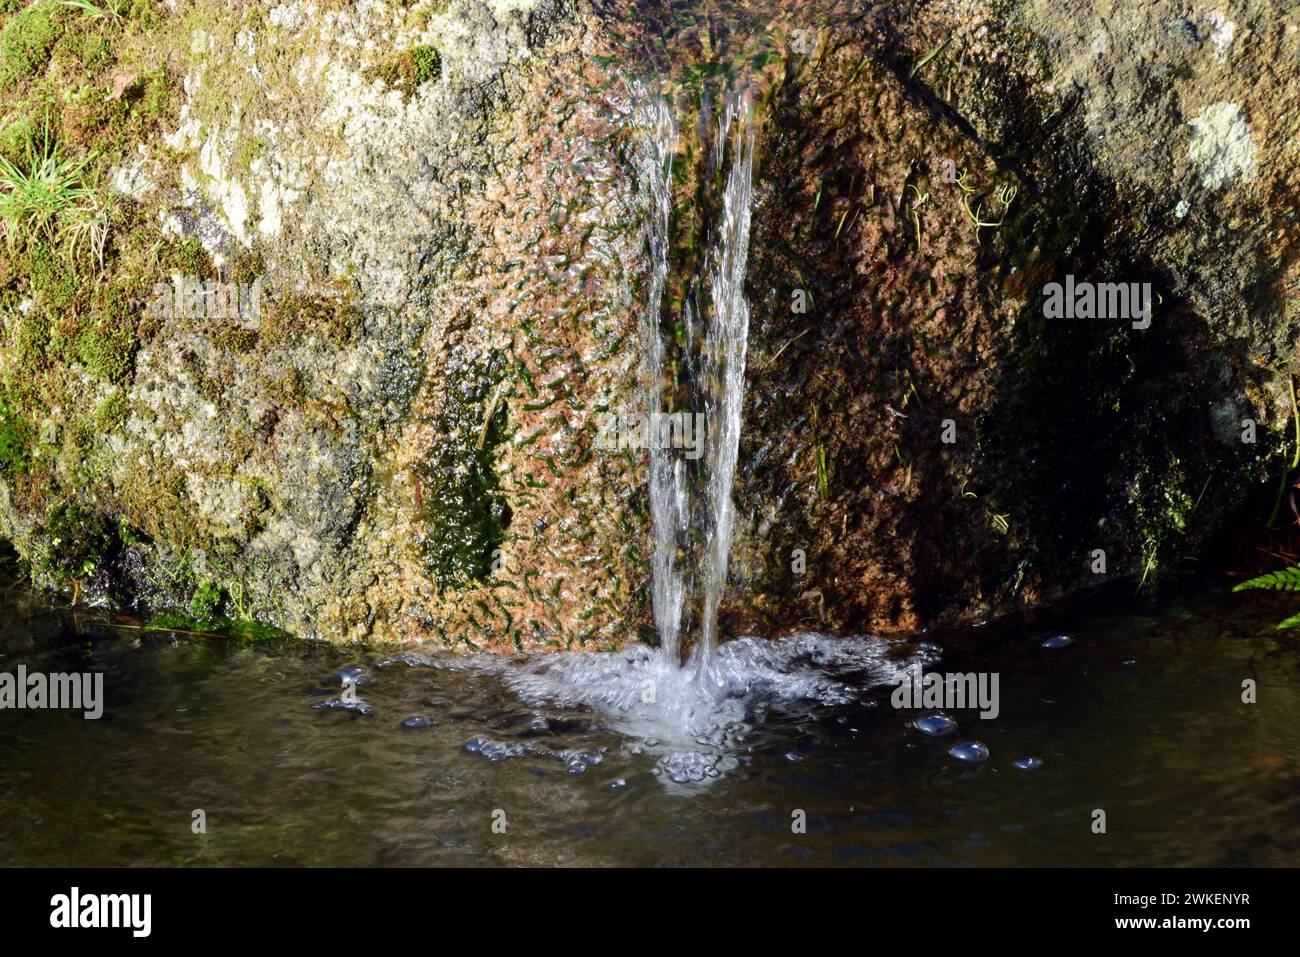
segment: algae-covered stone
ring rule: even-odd
[[[645,194],[632,165],[634,80],[659,81],[679,113],[671,277],[661,325],[676,330],[714,225],[705,194],[715,104],[742,76],[755,88],[760,127],[748,290],[752,313],[734,545],[723,632],[915,627],[994,614],[1121,575],[1145,582],[1219,533],[1262,480],[1277,481],[1291,405],[1286,376],[1300,317],[1294,206],[1300,133],[1293,76],[1261,65],[1295,60],[1300,26],[1287,5],[1262,1],[1204,13],[1163,1],[1124,9],[1087,2],[852,3],[709,5],[492,0],[138,3],[109,24],[47,1],[2,14],[5,95],[28,125],[0,128],[0,156],[20,165],[30,143],[86,164],[68,175],[77,214],[18,240],[0,266],[0,532],[30,558],[35,575],[72,591],[110,585],[115,601],[269,622],[299,635],[517,649],[615,646],[649,633],[645,457],[596,448],[602,415],[642,407],[638,323],[646,293]],[[1150,323],[1046,316],[1042,291],[1065,281],[1150,285]],[[59,524],[91,531],[71,554]]]

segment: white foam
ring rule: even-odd
[[[800,633],[778,640],[741,638],[722,644],[703,671],[697,663],[680,668],[655,649],[637,644],[613,653],[559,653],[536,658],[503,673],[506,683],[527,706],[591,710],[610,728],[632,739],[631,750],[657,755],[659,773],[675,784],[702,783],[737,765],[737,753],[750,733],[772,713],[807,713],[822,708],[852,704],[871,688],[891,684],[908,668],[937,660],[937,649],[926,644],[901,653],[897,644],[873,637],[834,638],[813,633]]]

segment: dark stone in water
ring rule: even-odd
[[[420,716],[411,716],[402,721],[401,727],[405,729],[417,729],[431,727],[436,723],[431,718]]]
[[[977,763],[986,761],[990,755],[987,748],[982,742],[963,742],[953,746],[949,752],[950,756],[964,762]]]
[[[1065,647],[1073,643],[1073,639],[1065,635],[1054,635],[1043,640],[1039,646],[1045,649],[1056,649]]]
[[[1015,759],[1012,763],[1014,767],[1024,770],[1034,770],[1042,767],[1043,763],[1038,757],[1027,756]]]
[[[479,753],[484,745],[489,743],[488,740],[482,737],[475,737],[466,742],[462,749],[466,753],[474,754]]]
[[[956,729],[957,723],[952,719],[944,715],[925,715],[912,723],[916,729],[929,736],[936,737],[949,734]]]

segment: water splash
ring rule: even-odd
[[[704,783],[737,766],[742,746],[761,723],[776,715],[808,715],[860,701],[867,689],[893,684],[911,668],[927,666],[938,658],[937,648],[925,644],[905,650],[896,644],[872,637],[835,638],[814,633],[799,633],[779,640],[745,637],[728,641],[715,650],[709,670],[710,681],[700,681],[696,666],[679,667],[658,650],[639,644],[611,653],[558,653],[537,657],[503,673],[506,684],[526,704],[535,708],[590,709],[607,726],[632,740],[631,751],[657,757],[656,771],[670,784],[685,785]]]

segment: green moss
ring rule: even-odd
[[[130,404],[126,394],[122,389],[115,389],[111,394],[99,402],[95,409],[94,419],[95,425],[99,432],[105,434],[117,431],[125,422],[129,413]]]
[[[159,267],[162,274],[180,273],[184,275],[205,278],[211,274],[212,268],[210,257],[197,239],[188,238],[183,240],[169,240],[160,247],[158,254]]]
[[[134,367],[134,358],[139,346],[137,308],[133,306],[129,289],[121,284],[105,284],[93,289],[84,318],[59,320],[50,337],[51,351],[68,361],[78,362],[99,379],[112,384],[119,384],[130,378]]]
[[[39,306],[56,313],[67,310],[77,298],[82,288],[80,278],[75,270],[48,244],[42,243],[31,248],[27,257],[27,272],[30,288]]]
[[[245,137],[240,140],[234,158],[236,166],[245,173],[249,172],[252,164],[265,153],[267,146],[266,141],[259,137]]]
[[[104,36],[97,34],[90,34],[83,38],[80,45],[80,58],[83,69],[88,73],[94,73],[109,63],[113,58],[110,44]]]
[[[50,323],[43,313],[34,311],[18,319],[16,350],[20,369],[34,371],[47,367],[50,361],[49,346],[51,339]]]
[[[118,383],[126,381],[133,371],[135,354],[138,348],[138,342],[133,331],[116,324],[112,318],[101,317],[92,320],[78,335],[75,343],[76,357],[87,370],[105,382]]]
[[[1177,462],[1169,462],[1147,472],[1155,482],[1154,487],[1139,490],[1139,495],[1135,504],[1136,514],[1135,528],[1142,546],[1141,567],[1139,578],[1139,586],[1153,583],[1159,574],[1161,566],[1177,556],[1176,548],[1185,539],[1196,503],[1183,486],[1183,473]]]
[[[21,163],[26,153],[27,131],[27,122],[26,117],[21,116],[0,129],[0,157],[9,162],[16,165]]]
[[[190,604],[190,610],[195,619],[202,622],[214,621],[218,616],[224,602],[224,594],[220,586],[214,582],[205,580],[200,582],[195,589]]]
[[[162,14],[154,0],[133,0],[126,16],[129,21],[144,31],[150,29],[162,22]]]
[[[47,0],[26,8],[9,19],[0,35],[0,90],[17,81],[35,75],[48,61],[52,49],[64,29],[54,18],[59,6],[52,0]]]
[[[338,297],[316,297],[285,294],[268,305],[264,303],[260,329],[261,339],[269,344],[298,341],[314,335],[322,335],[334,346],[341,347],[352,341],[365,316],[355,301],[355,292],[349,288],[342,290]]]
[[[441,74],[441,60],[439,52],[431,46],[421,45],[412,49],[411,56],[415,74],[415,81],[417,86],[425,82],[438,79]]]
[[[422,83],[438,79],[441,73],[441,56],[435,48],[421,45],[404,52],[391,54],[377,65],[366,71],[367,77],[379,80],[389,87],[400,90],[407,96],[411,96]]]
[[[200,632],[219,637],[235,638],[240,640],[286,644],[298,640],[282,630],[265,623],[220,617],[209,620],[201,620],[178,611],[170,611],[157,614],[149,618],[146,625],[147,630],[174,631],[184,633]]]
[[[89,575],[106,555],[112,544],[112,537],[108,526],[98,515],[74,503],[55,505],[48,511],[43,531],[47,540],[44,554],[40,563],[44,569],[59,579],[71,579]]]
[[[23,473],[27,467],[27,428],[19,413],[0,398],[0,471],[12,473]]]

